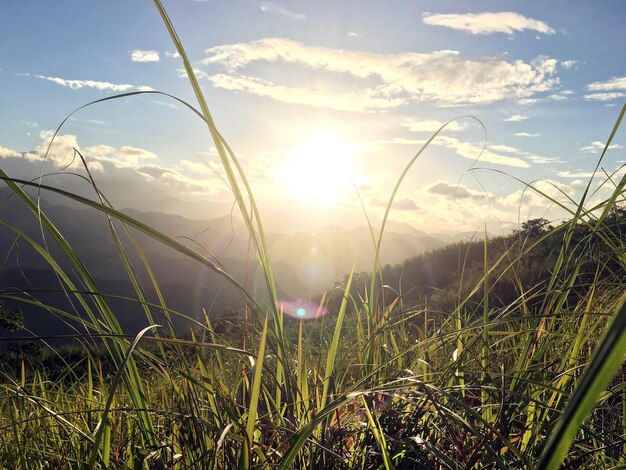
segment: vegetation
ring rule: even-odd
[[[63,262],[14,226],[15,235],[39,251],[72,302],[73,309],[44,308],[81,325],[73,346],[35,354],[39,349],[14,348],[4,356],[0,388],[0,463],[6,468],[438,468],[614,468],[626,466],[626,389],[621,363],[626,351],[625,256],[623,195],[626,178],[605,181],[615,189],[607,199],[588,207],[593,177],[581,201],[563,206],[570,219],[554,228],[539,220],[529,221],[511,236],[457,244],[393,267],[374,266],[370,275],[349,274],[342,285],[320,300],[320,309],[330,313],[310,322],[287,317],[277,296],[263,229],[250,187],[237,159],[216,128],[182,44],[159,0],[154,1],[184,62],[200,109],[183,102],[205,122],[217,149],[264,274],[267,296],[254,296],[210,258],[112,208],[92,179],[96,201],[39,184],[41,192],[55,192],[100,212],[110,221],[110,233],[150,327],[131,338],[124,334],[106,296],[55,225],[22,188],[36,184],[12,178],[0,169],[0,176],[41,224],[49,243],[58,246]],[[119,241],[122,234],[133,240],[138,230],[220,273],[239,289],[247,305],[234,324],[219,324],[208,314],[183,338],[176,336],[170,318],[183,314],[169,310],[147,263],[131,265],[128,247]],[[35,293],[3,292],[3,299],[41,306]],[[400,183],[423,148],[407,166],[388,202],[385,222]],[[625,105],[606,144],[608,149],[626,111]],[[158,292],[158,304],[145,299],[146,286]],[[373,234],[377,254],[384,239],[384,222],[379,234]],[[137,273],[141,269],[153,283],[142,287]],[[130,247],[143,259],[139,243]],[[528,189],[548,197],[529,184]],[[442,266],[459,266],[448,272]]]

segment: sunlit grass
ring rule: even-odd
[[[427,305],[406,304],[399,286],[386,286],[379,256],[393,200],[408,172],[437,133],[411,159],[393,188],[379,234],[370,226],[375,263],[365,282],[356,282],[355,272],[349,273],[343,286],[323,297],[318,308],[332,312],[311,322],[285,315],[275,285],[268,247],[253,192],[235,155],[217,129],[180,39],[160,2],[154,1],[181,57],[198,102],[198,111],[185,102],[206,124],[220,158],[262,270],[266,292],[255,296],[210,258],[113,208],[91,178],[95,200],[35,183],[14,179],[0,169],[0,176],[41,224],[49,244],[60,248],[63,261],[15,227],[8,227],[38,252],[74,304],[75,311],[53,313],[79,322],[89,333],[77,337],[84,351],[59,373],[46,371],[25,354],[3,365],[0,398],[0,464],[10,468],[368,468],[558,468],[564,461],[569,468],[612,468],[626,464],[624,432],[626,428],[626,388],[619,371],[626,349],[626,308],[624,304],[624,241],[607,227],[606,220],[623,198],[626,177],[615,183],[612,196],[594,207],[588,207],[587,193],[572,207],[562,205],[571,220],[531,240],[521,240],[494,259],[489,257],[489,241],[485,233],[483,273],[455,298],[449,312],[432,312]],[[210,312],[182,339],[168,324],[156,326],[152,313],[155,306],[168,317],[181,314],[170,309],[133,233],[134,229],[218,272],[240,291],[246,303],[234,331],[219,331]],[[110,235],[150,327],[133,337],[125,336],[107,297],[56,225],[25,191],[24,186],[55,193],[104,214],[110,221]],[[490,296],[503,276],[518,278],[519,265],[547,240],[560,239],[551,276],[541,286],[520,286],[521,296],[505,307],[490,304]],[[595,276],[582,286],[580,273],[592,238],[620,264],[612,276]],[[134,250],[158,295],[158,304],[148,302],[130,255]],[[622,121],[625,105],[606,144],[607,149]],[[130,237],[131,244],[121,243],[119,227]],[[529,184],[528,189],[560,204]],[[36,296],[22,299],[37,305]],[[21,298],[14,292],[4,297]]]

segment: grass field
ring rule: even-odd
[[[386,286],[378,260],[366,286],[352,287],[353,272],[334,297],[338,308],[311,322],[285,316],[278,298],[262,222],[251,189],[238,160],[216,128],[188,57],[160,1],[154,1],[185,65],[198,105],[190,107],[207,125],[262,269],[268,301],[263,302],[206,256],[112,208],[92,179],[96,202],[46,186],[41,194],[55,192],[100,212],[111,220],[110,232],[148,322],[151,326],[132,338],[124,335],[106,296],[61,233],[23,189],[33,183],[13,179],[0,169],[0,176],[40,222],[49,243],[58,246],[74,274],[69,273],[49,250],[13,227],[14,233],[37,249],[72,300],[88,333],[76,339],[76,354],[69,360],[60,349],[56,360],[65,366],[53,374],[27,355],[18,355],[2,364],[0,387],[0,463],[3,468],[302,468],[497,468],[626,468],[626,389],[621,362],[626,352],[626,261],[625,240],[605,222],[623,202],[626,178],[606,180],[614,189],[610,197],[591,208],[588,203],[593,177],[581,201],[564,208],[570,219],[531,242],[506,252],[493,263],[485,263],[483,275],[465,297],[459,296],[451,310],[435,316],[426,305],[406,305],[401,294]],[[137,230],[226,276],[242,293],[246,306],[230,329],[216,328],[209,313],[182,338],[166,324],[155,325],[156,311],[175,316],[161,295],[157,304],[146,301],[136,270],[146,272],[158,294],[159,290],[148,263],[131,267],[128,249],[141,253],[141,246],[121,243],[122,236],[132,238]],[[547,239],[560,240],[551,277],[543,284],[528,287],[510,306],[493,307],[489,295],[503,271],[515,276],[516,267]],[[601,275],[580,272],[593,251],[584,249],[593,237],[619,266]],[[385,224],[397,190],[422,148],[408,164],[390,198],[380,232],[372,232],[376,254],[384,242]],[[607,141],[605,153],[620,126],[625,105]],[[57,311],[58,315],[77,320],[77,313]],[[37,297],[24,297],[25,302],[37,303]],[[547,196],[529,184],[528,190]]]

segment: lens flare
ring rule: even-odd
[[[322,317],[326,313],[326,309],[318,303],[312,301],[299,299],[293,299],[281,301],[281,306],[284,314],[294,318],[308,320]]]

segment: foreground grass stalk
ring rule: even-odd
[[[59,189],[0,175],[61,249],[75,275],[47,247],[8,223],[2,222],[20,241],[32,247],[56,274],[64,291],[88,317],[41,303],[34,292],[24,293],[23,305],[42,307],[89,330],[91,342],[104,341],[104,347],[67,362],[59,373],[46,370],[26,354],[13,354],[10,364],[0,364],[0,466],[54,468],[62,465],[117,468],[362,468],[532,468],[556,469],[565,460],[573,468],[607,468],[624,462],[625,389],[622,378],[603,393],[619,368],[626,349],[626,299],[615,303],[624,286],[623,240],[608,225],[623,197],[626,179],[609,182],[615,191],[605,200],[587,208],[592,182],[580,202],[561,206],[572,218],[566,223],[526,243],[509,239],[501,250],[485,229],[484,242],[460,244],[455,260],[467,249],[457,280],[448,293],[431,290],[416,302],[410,298],[411,285],[390,286],[379,258],[387,219],[400,186],[413,164],[445,126],[439,129],[408,163],[393,189],[377,238],[367,217],[375,253],[373,271],[360,277],[353,269],[329,302],[331,314],[312,323],[283,316],[259,212],[241,165],[217,129],[184,48],[160,0],[154,2],[184,64],[201,111],[179,100],[207,124],[256,252],[267,294],[252,295],[216,261],[114,209],[103,196],[99,203]],[[136,238],[130,237],[159,300],[151,305],[112,222],[119,221],[129,237],[133,228],[221,275],[241,292],[245,305],[243,318],[207,311],[185,338],[148,337],[124,335],[106,296],[53,222],[25,192],[27,186],[67,198],[106,215],[115,247],[140,307],[149,320],[152,307],[172,314]],[[553,237],[561,237],[550,257],[549,275],[535,285],[523,284],[523,265]],[[498,287],[510,278],[518,299],[499,304]],[[596,262],[585,246],[591,245],[610,255],[608,261]],[[21,300],[17,292],[0,292],[1,299]],[[624,115],[625,106],[607,143],[607,149]],[[476,264],[470,265],[470,250],[476,249]],[[607,332],[600,342],[594,336],[602,328]],[[581,427],[599,402],[602,407]],[[608,326],[604,313],[615,311]],[[322,296],[320,311],[325,310],[327,296]],[[560,203],[528,185],[551,202]]]
[[[485,223],[484,232],[483,283],[483,326],[481,364],[483,372],[482,375],[481,399],[483,406],[483,417],[487,422],[491,422],[491,409],[489,405],[489,394],[486,387],[489,379],[488,369],[489,365],[489,317],[490,313],[489,302],[489,293],[490,289],[489,280],[488,240],[487,228]]]
[[[547,442],[537,465],[538,470],[551,470],[559,468],[564,457],[585,419],[596,405],[599,395],[607,386],[621,365],[626,353],[626,292],[625,292],[612,321],[591,362],[574,393],[563,412],[562,416]]]

